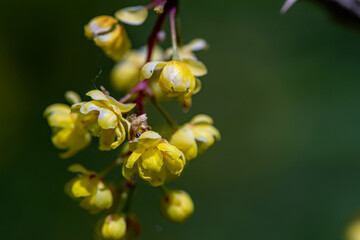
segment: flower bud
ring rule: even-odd
[[[127,225],[126,224],[125,217],[117,214],[111,214],[113,215],[109,215],[106,217],[101,229],[101,233],[103,238],[106,239],[120,239],[125,236],[126,230]]]
[[[170,221],[176,223],[182,223],[186,221],[192,214],[194,210],[194,205],[192,200],[189,194],[184,191],[180,190],[172,190],[168,192],[167,192],[162,199],[160,205],[160,209],[164,217]]]
[[[196,81],[194,76],[186,65],[180,61],[172,60],[167,63],[163,69],[160,76],[158,83],[161,88],[166,92],[174,96],[185,95],[191,95],[195,89]]]

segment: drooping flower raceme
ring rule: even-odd
[[[94,41],[94,43],[104,51],[106,55],[115,61],[119,60],[127,53],[131,46],[131,44],[128,38],[125,29],[114,17],[104,15],[93,18],[84,28],[85,32],[85,36],[89,39]]]
[[[113,98],[104,94],[98,90],[93,90],[87,93],[93,100],[76,104],[72,106],[72,112],[79,114],[82,120],[86,125],[88,129],[93,136],[99,137],[99,150],[109,150],[114,149],[120,145],[125,139],[126,134],[129,130],[130,124],[121,114],[128,112],[134,108],[136,104],[124,104],[120,103]]]
[[[44,117],[46,117],[49,125],[53,131],[53,135],[51,139],[53,144],[57,148],[62,149],[67,151],[60,154],[60,157],[65,158],[71,157],[79,151],[86,147],[90,143],[91,139],[91,135],[87,131],[86,127],[80,119],[78,114],[71,112],[70,106],[65,104],[57,103],[58,104],[53,104],[46,108],[44,112]],[[74,96],[75,92],[67,95]]]
[[[48,107],[44,114],[53,130],[52,142],[57,147],[67,151],[60,156],[65,157],[71,156],[88,145],[92,136],[99,137],[99,149],[108,151],[122,145],[115,160],[98,173],[86,169],[78,164],[71,165],[68,170],[78,175],[66,184],[65,191],[72,198],[79,201],[81,207],[94,214],[107,209],[106,214],[98,222],[96,229],[96,239],[129,240],[137,239],[141,232],[140,224],[135,215],[129,214],[135,188],[139,177],[155,187],[163,185],[181,174],[186,164],[186,159],[190,160],[196,157],[220,138],[219,132],[213,125],[213,120],[207,115],[198,115],[180,128],[160,103],[175,98],[186,110],[190,108],[193,96],[201,89],[201,81],[196,78],[207,74],[207,67],[195,56],[194,52],[207,48],[207,42],[202,39],[195,39],[180,47],[177,40],[182,39],[177,27],[178,1],[155,0],[143,6],[134,6],[121,9],[115,12],[114,17],[104,15],[93,18],[84,28],[85,36],[96,44],[108,57],[117,62],[111,73],[111,83],[115,90],[128,92],[119,101],[115,100],[105,88],[101,86],[102,91],[94,90],[87,93],[91,100],[82,102],[79,96],[73,93],[66,95],[67,100],[72,104],[71,108],[64,104],[55,104]],[[193,214],[194,204],[189,194],[181,190],[171,190],[166,186],[162,186],[163,194],[160,203],[160,209],[164,217],[173,223],[183,223]],[[147,19],[150,9],[154,9],[158,17],[149,37],[147,45],[137,50],[131,50],[131,45],[123,24],[140,25]],[[170,142],[153,131],[147,120],[149,112],[144,111],[148,100],[152,101],[172,129],[160,126],[163,136],[171,136]],[[165,40],[166,35],[162,28],[167,16],[169,16],[172,48],[164,51],[156,45]],[[122,166],[122,180],[117,177],[111,190],[105,180],[110,178],[109,171],[121,170],[116,166]],[[136,114],[130,112],[136,105]]]
[[[130,179],[138,171],[139,176],[150,183],[153,186],[161,186],[166,180],[180,175],[185,165],[185,157],[181,151],[174,146],[170,144],[157,133],[152,131],[145,131],[141,136],[131,143],[129,147],[132,152],[128,159],[123,163],[123,175],[126,179]]]
[[[183,126],[172,135],[170,142],[172,144],[182,151],[185,155],[187,160],[193,159],[203,152],[215,142],[215,140],[220,140],[220,134],[218,130],[213,126],[213,122],[212,118],[208,116],[203,114],[199,114],[194,117],[191,121]]]
[[[105,185],[102,180],[96,172],[89,171],[79,164],[73,164],[68,169],[69,171],[78,173],[79,175],[70,181],[66,184],[65,189],[66,193],[71,197],[75,199],[81,199],[80,206],[87,210],[91,213],[95,214],[99,212],[104,209],[109,209],[112,205],[113,201],[113,197],[111,192]]]

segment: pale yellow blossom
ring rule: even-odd
[[[65,104],[57,103],[58,104],[53,104],[46,108],[43,115],[47,118],[49,126],[53,129],[53,135],[51,139],[54,146],[59,149],[68,150],[60,154],[60,157],[65,158],[71,157],[79,151],[88,146],[91,140],[91,136],[87,131],[86,127],[80,119],[78,114],[74,113],[71,113],[71,109],[69,105]],[[66,97],[71,99],[74,101],[79,101],[80,99],[77,94],[71,92],[67,92]]]
[[[185,59],[183,60],[172,60],[168,62],[156,61],[146,63],[143,67],[141,71],[141,76],[140,80],[147,79],[151,77],[158,72],[160,72],[160,74],[157,82],[161,89],[168,94],[169,97],[176,97],[178,101],[182,103],[187,110],[191,105],[191,96],[195,94],[199,91],[201,87],[201,83],[199,79],[195,78],[195,76],[201,76],[205,75],[207,71],[205,65],[199,61],[194,59]]]
[[[109,150],[114,149],[120,145],[125,139],[126,134],[129,130],[130,124],[121,114],[128,112],[134,108],[136,104],[126,104],[120,103],[112,97],[106,95],[98,90],[93,90],[87,93],[93,100],[76,104],[72,106],[72,112],[79,114],[82,120],[86,125],[88,129],[93,136],[99,137],[99,150]]]
[[[66,193],[71,197],[75,199],[80,199],[80,206],[87,210],[91,213],[95,214],[99,212],[104,209],[109,209],[112,205],[113,201],[113,197],[111,192],[106,186],[103,181],[97,173],[86,169],[79,164],[73,164],[68,169],[69,171],[78,173],[78,176],[73,179],[66,184],[65,189]]]
[[[123,174],[126,179],[131,179],[131,176],[138,172],[139,176],[143,179],[147,181],[153,186],[161,186],[168,179],[180,175],[185,165],[185,158],[182,152],[174,146],[170,144],[157,133],[152,131],[146,131],[138,138],[134,142],[130,143],[130,151],[132,152],[128,159],[123,163]]]
[[[116,61],[120,60],[128,51],[131,48],[131,44],[129,40],[124,27],[114,18],[110,16],[102,15],[94,18],[84,27],[85,31],[85,35],[88,39],[93,40],[95,44],[103,50],[107,56]]]
[[[190,122],[186,124],[176,131],[172,136],[169,142],[180,149],[185,155],[187,160],[190,160],[195,158],[213,144],[216,140],[220,140],[220,134],[218,130],[213,126],[213,122],[212,118],[208,116],[203,114],[199,114],[193,118]]]

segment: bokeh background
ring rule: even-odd
[[[222,139],[195,161],[170,187],[184,189],[191,194],[196,205],[195,215],[184,225],[173,225],[162,218],[158,210],[160,191],[141,183],[137,191],[133,209],[144,226],[141,239],[214,239],[281,240],[340,239],[347,224],[360,210],[360,56],[359,33],[335,23],[319,7],[306,2],[300,2],[284,16],[278,14],[284,0],[262,1],[256,0],[250,1],[182,0],[181,5],[182,35],[185,43],[196,37],[204,37],[210,44],[210,49],[197,55],[209,68],[209,74],[202,78],[203,90],[194,97],[194,106],[189,113],[183,115],[177,103],[165,105],[179,122],[187,121],[198,112],[211,114],[222,134]],[[1,147],[0,168],[0,225],[1,239],[91,239],[97,217],[90,215],[64,194],[63,186],[73,176],[65,170],[70,163],[78,162],[97,171],[115,159],[116,152],[101,153],[96,148],[96,143],[71,159],[61,160],[50,141],[50,130],[41,114],[47,105],[58,102],[64,102],[63,95],[66,90],[74,90],[84,96],[87,91],[102,85],[109,88],[109,72],[114,64],[102,52],[83,36],[83,26],[94,16],[114,13],[117,9],[147,2],[130,0],[86,1],[3,0],[0,4],[0,42],[1,124],[0,143]],[[145,43],[155,19],[153,14],[142,27],[127,26],[127,30],[134,46],[139,47]],[[159,114],[149,105],[150,124],[165,123]],[[115,97],[121,97],[120,93],[112,92]]]

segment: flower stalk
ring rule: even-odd
[[[173,99],[180,103],[185,111],[191,107],[193,95],[201,90],[201,82],[197,77],[204,76],[207,72],[206,66],[198,60],[194,52],[207,48],[206,40],[195,39],[184,45],[181,43],[178,0],[152,0],[149,4],[122,8],[115,12],[114,16],[103,15],[92,18],[84,28],[85,36],[97,46],[110,58],[117,62],[110,76],[115,90],[128,92],[120,100],[114,99],[104,87],[89,91],[86,95],[91,99],[83,102],[78,94],[71,92],[66,93],[66,98],[70,105],[59,103],[50,105],[43,113],[53,131],[52,141],[55,147],[65,151],[59,156],[69,158],[90,145],[92,138],[98,138],[98,150],[103,151],[119,150],[118,158],[99,172],[87,169],[79,164],[72,164],[68,170],[78,175],[66,184],[65,191],[72,198],[80,202],[80,206],[94,215],[104,210],[108,214],[102,221],[102,226],[99,230],[99,239],[135,239],[140,233],[140,225],[130,210],[137,185],[137,179],[141,179],[153,187],[160,187],[163,192],[160,209],[166,219],[175,223],[182,223],[192,215],[194,207],[191,197],[184,190],[173,190],[165,186],[166,183],[180,176],[190,160],[201,154],[217,140],[220,140],[220,134],[213,124],[212,118],[204,114],[197,115],[189,122],[179,126],[160,103]],[[148,38],[146,47],[131,50],[131,44],[123,24],[139,26],[147,19],[150,8],[157,14],[157,19]],[[173,130],[170,137],[165,130],[162,135],[152,130],[152,126],[147,123],[148,116],[145,110],[146,100],[150,100]],[[166,36],[162,28],[168,15],[170,24],[171,47],[164,51],[160,46]],[[118,166],[122,167],[122,179],[116,181],[116,186],[110,183],[107,174]]]

